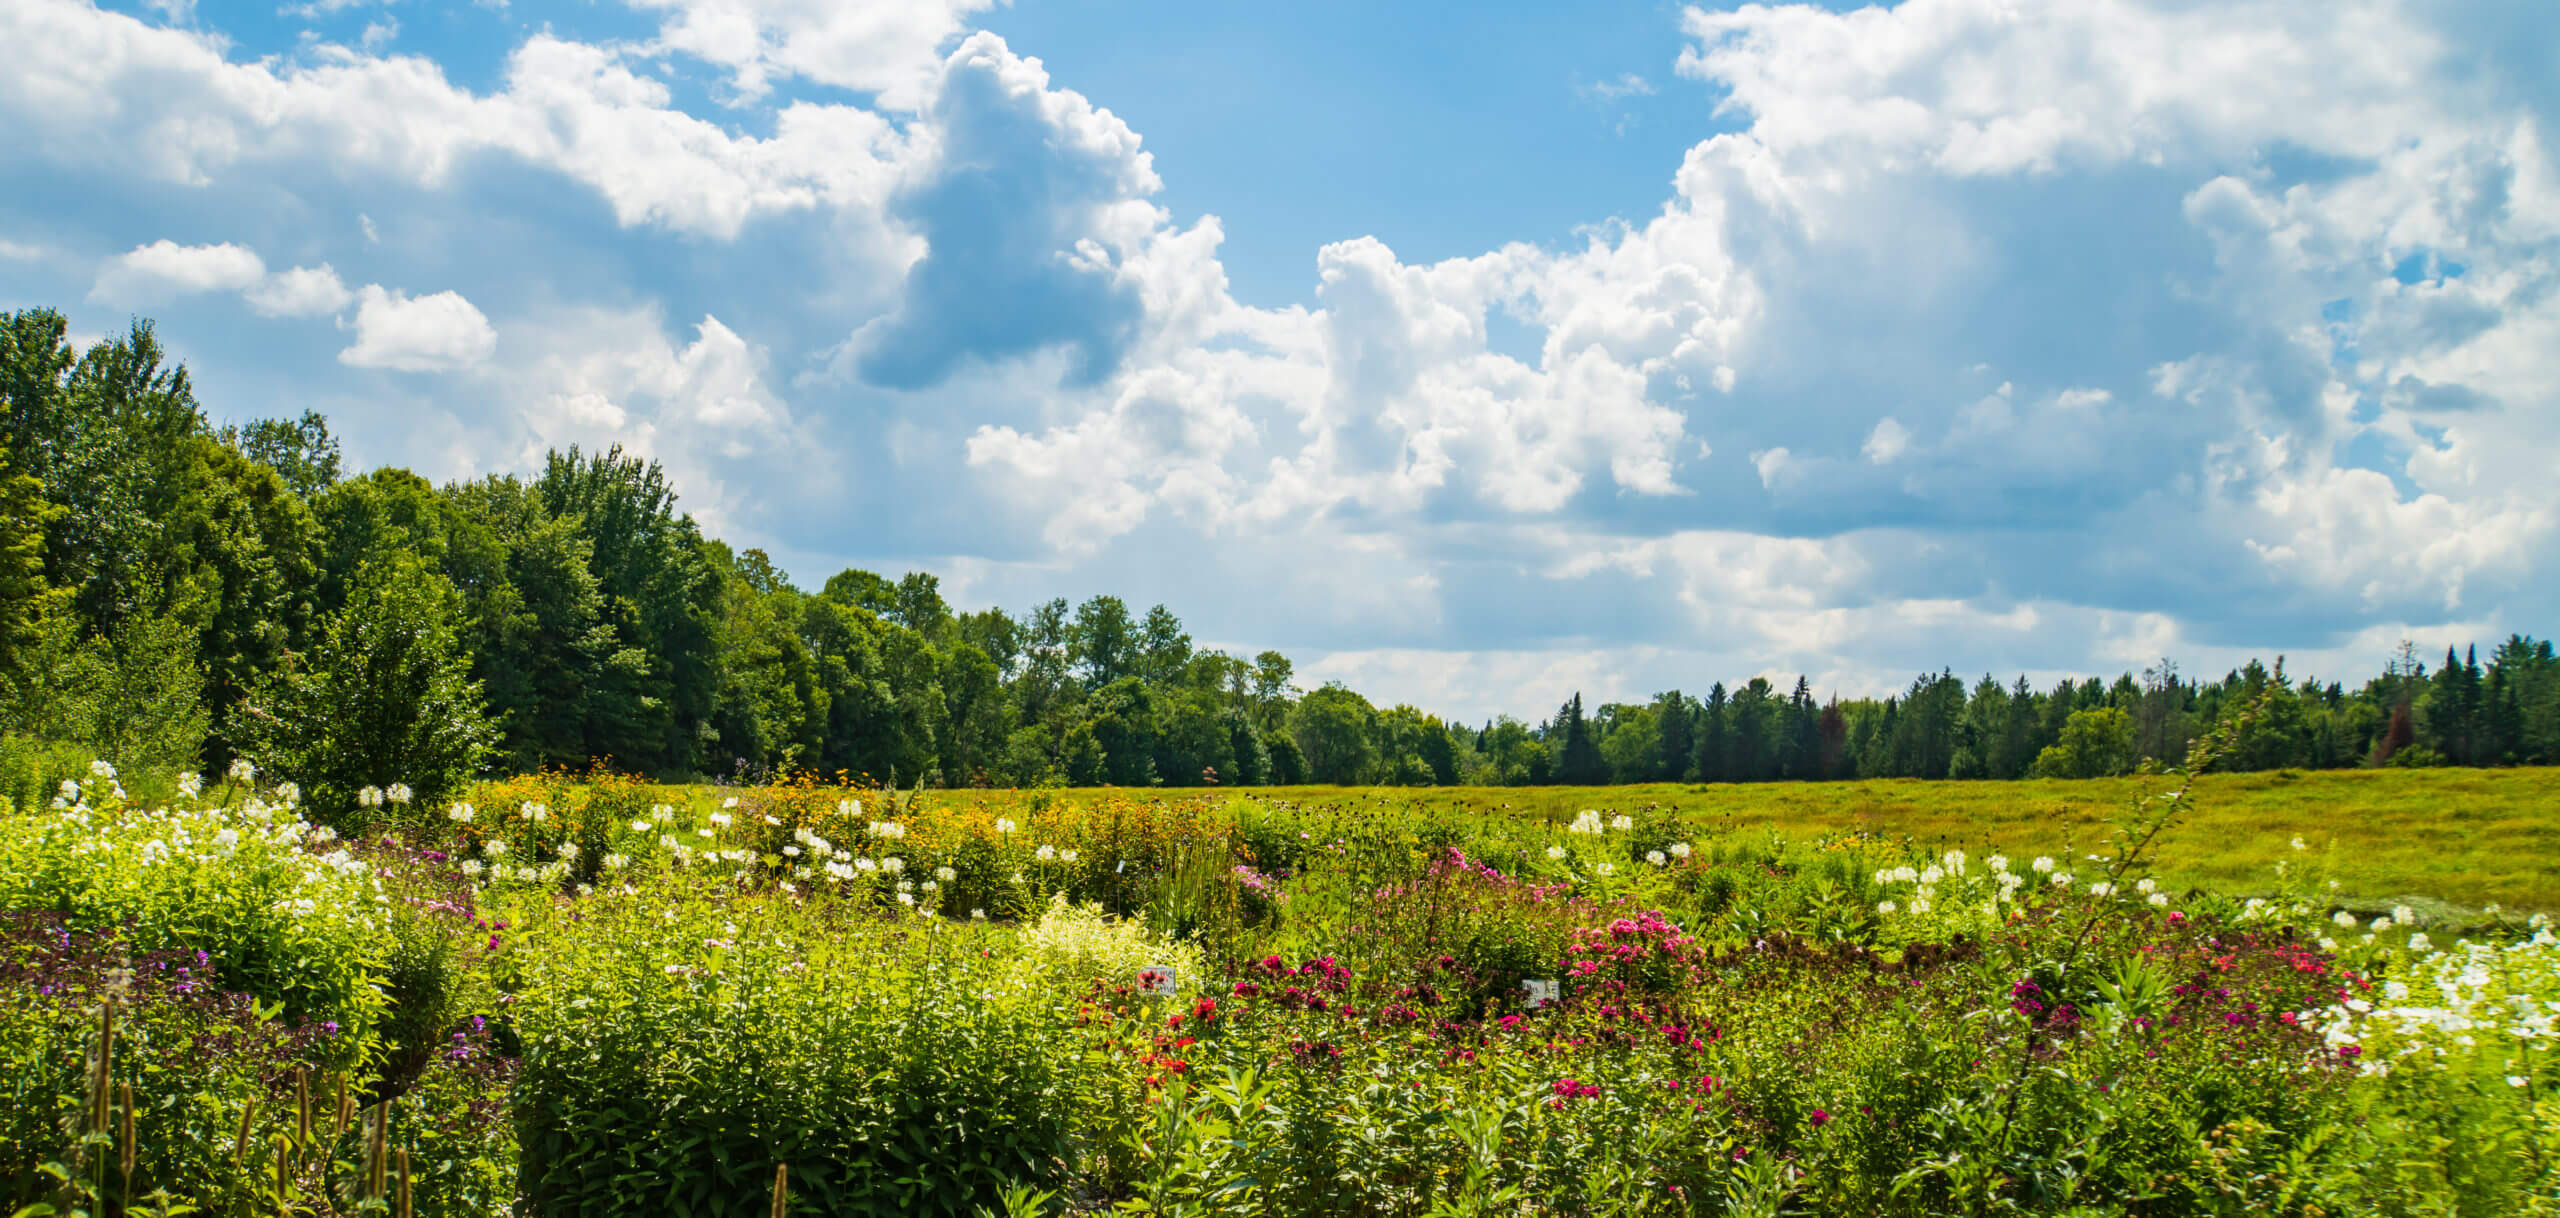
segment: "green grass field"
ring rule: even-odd
[[[2277,860],[2301,858],[2340,881],[2339,896],[2357,906],[2436,905],[2560,911],[2560,769],[2263,772],[2205,777],[2191,796],[2193,807],[2159,843],[2163,880],[2243,893],[2270,889]],[[1266,794],[1300,801],[1375,800],[1422,810],[1566,819],[1584,807],[1629,811],[1654,804],[1721,833],[1780,833],[1801,838],[1855,830],[1933,847],[2031,854],[2085,853],[2105,841],[2108,817],[2124,810],[2146,779],[2084,781],[1952,782],[1881,780],[1860,782],[1521,788],[1378,789],[1282,788]],[[2309,849],[2299,856],[2289,844],[2298,835]]]
[[[2508,910],[2560,912],[2560,769],[2283,771],[2204,777],[2190,797],[2190,807],[2158,844],[2159,874],[2165,882],[2245,894],[2271,892],[2280,859],[2338,881],[2340,902],[2362,911],[2404,903],[2436,915],[2471,913],[2494,903]],[[2146,783],[2165,791],[2168,779],[1984,782],[1881,780],[1859,782],[1496,788],[1291,787],[1229,792],[1228,799],[1264,798],[1455,818],[1508,817],[1563,822],[1583,808],[1633,812],[1651,806],[1670,811],[1705,835],[1780,833],[1798,839],[1853,832],[1930,847],[2016,856],[2084,854],[2105,844],[2108,818],[2124,811]],[[925,798],[1019,805],[1029,794],[1009,791],[929,791]],[[1059,793],[1070,806],[1141,793],[1104,787]],[[1177,800],[1212,794],[1195,788],[1144,793]]]

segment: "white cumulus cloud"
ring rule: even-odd
[[[415,372],[450,371],[472,368],[487,361],[496,348],[496,333],[485,316],[465,298],[450,290],[412,298],[398,291],[367,284],[361,294],[354,325],[356,340],[337,355],[340,362],[352,366]]]

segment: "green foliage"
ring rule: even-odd
[[[2135,763],[2133,725],[2124,711],[2110,707],[2073,712],[2065,722],[2059,742],[2040,751],[2031,770],[2034,778],[2085,779],[2116,776],[2129,772]]]
[[[156,788],[179,771],[196,766],[210,720],[200,701],[205,680],[197,665],[196,632],[171,617],[137,615],[120,622],[110,638],[79,639],[75,622],[57,601],[56,610],[42,625],[41,643],[29,657],[28,683],[14,705],[0,715],[0,726],[20,737],[79,744],[83,760],[102,757]]]
[[[323,622],[320,638],[297,669],[275,672],[249,695],[235,720],[242,750],[275,775],[301,784],[312,809],[343,823],[360,819],[359,791],[405,783],[423,805],[436,806],[477,772],[497,734],[453,632],[456,593],[440,575],[397,563],[360,572],[348,604]]]
[[[47,599],[44,577],[44,539],[48,528],[64,510],[42,499],[42,484],[32,477],[14,472],[6,448],[0,448],[0,698],[17,693],[27,679],[31,651],[41,644]]]
[[[987,958],[977,937],[957,928],[892,933],[856,926],[812,936],[769,907],[708,901],[703,890],[672,883],[594,902],[578,929],[552,938],[528,977],[519,1019],[526,1057],[514,1104],[523,1138],[523,1193],[541,1213],[764,1214],[776,1164],[789,1164],[792,1213],[968,1215],[1015,1183],[1050,1180],[1068,1150],[1082,1057],[1042,996],[1008,960]]]
[[[372,1050],[372,1030],[386,999],[374,983],[383,953],[387,898],[375,888],[372,868],[341,849],[325,855],[302,849],[313,830],[288,808],[273,808],[251,799],[233,807],[139,808],[112,797],[113,771],[90,777],[67,807],[0,820],[0,910],[50,912],[78,931],[119,930],[136,950],[202,950],[225,986],[275,1004],[289,1022],[335,1023],[336,1059],[351,1062]]]
[[[325,418],[315,411],[305,410],[296,420],[260,419],[238,429],[225,428],[221,437],[253,461],[275,471],[293,493],[307,502],[315,499],[340,479],[341,459],[338,442],[328,429]]]

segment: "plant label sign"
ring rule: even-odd
[[[1521,984],[1527,1006],[1534,1008],[1559,1000],[1557,989],[1557,982],[1551,979],[1526,979]]]
[[[1167,965],[1152,965],[1140,970],[1137,979],[1139,993],[1154,997],[1175,997],[1177,992],[1177,981],[1174,967]]]

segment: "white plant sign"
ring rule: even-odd
[[[1140,971],[1137,979],[1139,992],[1154,997],[1174,997],[1177,993],[1177,980],[1175,968],[1169,965],[1150,965]]]
[[[1550,1002],[1559,1001],[1557,982],[1551,979],[1526,979],[1521,984],[1526,1004],[1534,1009]]]

